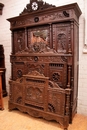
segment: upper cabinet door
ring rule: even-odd
[[[69,47],[71,47],[71,39],[70,41],[71,37],[71,30],[70,23],[56,23],[58,24],[53,24],[53,47],[58,53],[63,54],[68,54],[70,50],[71,50],[73,49]]]

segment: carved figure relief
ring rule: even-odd
[[[57,51],[61,53],[61,52],[66,53],[66,45],[67,47],[66,40],[66,35],[62,33],[63,34],[58,34],[58,44]]]

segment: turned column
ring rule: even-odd
[[[0,71],[0,110],[3,110],[4,109],[3,105],[3,101],[2,92],[2,75],[3,71]]]

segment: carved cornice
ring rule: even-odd
[[[2,15],[2,10],[4,6],[4,4],[0,3],[0,15]]]

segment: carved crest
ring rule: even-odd
[[[49,4],[41,0],[30,0],[30,3],[26,5],[26,6],[23,11],[20,15],[26,14],[34,11],[43,10],[48,8],[52,8],[56,6],[55,5]]]

